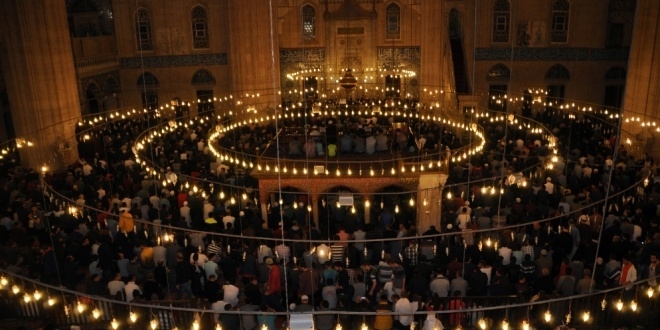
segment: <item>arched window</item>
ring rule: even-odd
[[[545,80],[570,80],[570,73],[566,67],[560,64],[556,64],[549,68],[545,76]]]
[[[493,34],[492,41],[498,43],[504,43],[509,42],[510,26],[510,4],[509,0],[496,0],[494,4],[493,11]]]
[[[316,39],[316,13],[315,8],[311,5],[305,5],[302,9],[302,35],[304,41],[312,41]]]
[[[138,89],[142,95],[143,108],[151,110],[158,108],[158,95],[156,90],[159,86],[158,78],[149,72],[146,72],[138,78],[137,85]]]
[[[207,12],[205,8],[199,5],[193,8],[191,12],[193,47],[196,49],[202,49],[209,48],[208,21]]]
[[[399,5],[395,3],[390,3],[386,8],[386,39],[400,39],[400,28],[401,10]]]
[[[151,32],[150,17],[148,11],[143,8],[139,8],[136,13],[136,32],[138,51],[152,51],[153,49],[152,35]]]
[[[552,11],[551,42],[556,43],[566,43],[568,38],[569,23],[569,19],[570,3],[566,0],[555,0],[553,4]]]
[[[193,86],[212,86],[216,84],[216,82],[215,78],[212,73],[205,69],[201,69],[197,71],[196,71],[193,76],[192,78],[192,82],[191,82]]]
[[[488,70],[487,77],[486,77],[488,81],[509,81],[511,73],[509,68],[506,65],[499,63],[490,68],[489,72]]]
[[[626,69],[622,67],[611,67],[607,72],[605,76],[606,81],[607,80],[625,80],[626,76]]]

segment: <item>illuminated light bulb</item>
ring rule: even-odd
[[[486,246],[490,247],[492,244],[491,238],[489,237],[486,241]]]
[[[484,320],[483,318],[478,321],[478,325],[480,329],[485,330],[487,326],[485,319]]]
[[[98,319],[100,316],[100,311],[96,308],[92,310],[92,315],[94,319]]]
[[[507,320],[503,320],[501,326],[502,330],[509,330],[509,324]]]
[[[312,207],[313,206],[309,205],[307,207],[308,212],[312,212]]]
[[[243,193],[242,195],[242,199],[245,200],[247,200],[247,196],[248,197],[246,193]]]
[[[111,325],[112,329],[118,329],[119,325],[118,321],[114,318],[113,318],[111,322]]]
[[[336,176],[340,176],[340,174],[341,174],[339,169],[337,169],[336,172]]]
[[[481,192],[482,194],[486,194],[487,193],[487,189],[485,186],[481,188]]]
[[[231,205],[232,204],[235,204],[236,202],[235,198],[233,196],[230,200]]]
[[[153,318],[150,322],[150,326],[152,330],[155,330],[158,326],[158,320],[155,318]]]
[[[263,322],[261,329],[262,330],[268,330],[268,328],[266,324],[264,323]]]
[[[137,320],[137,315],[136,313],[131,311],[129,314],[129,318],[132,323],[135,323]]]
[[[616,304],[616,308],[619,312],[620,311],[623,309],[623,302],[619,299]]]
[[[293,206],[294,209],[297,209],[298,208],[297,203],[294,202],[292,206]]]
[[[370,201],[369,200],[365,200],[365,207],[370,207]]]
[[[374,170],[372,169],[370,169],[370,176],[374,176],[375,174]]]
[[[80,301],[78,301],[77,304],[76,308],[79,313],[82,313],[85,309],[85,305]]]
[[[396,171],[393,167],[391,170],[391,174],[394,175],[396,174]]]
[[[367,327],[366,323],[364,323],[361,325],[361,329],[359,330],[368,330],[368,325]]]
[[[55,300],[54,299],[49,297],[47,301],[48,306],[53,306],[55,304]]]
[[[337,323],[335,330],[342,330],[342,327],[340,323]]]
[[[352,206],[351,209],[351,213],[354,214],[356,213],[356,209],[355,206]]]
[[[34,299],[38,301],[39,300],[42,298],[42,295],[40,291],[36,290],[35,291],[33,294]]]
[[[215,329],[216,330],[222,330],[222,328],[220,324],[221,323],[217,323]]]
[[[588,322],[590,318],[590,313],[589,311],[585,311],[582,315],[582,318],[583,322]]]
[[[4,287],[5,286],[9,283],[8,282],[7,278],[3,276],[4,277],[0,277],[0,285]]]
[[[397,204],[395,207],[395,213],[399,213],[399,207]]]
[[[551,321],[552,317],[552,315],[549,310],[545,312],[544,317],[545,322],[548,323]]]
[[[25,293],[23,297],[23,299],[25,303],[29,303],[31,301],[32,297],[27,293]]]
[[[20,292],[20,288],[16,285],[14,285],[13,284],[12,289],[13,294],[18,294]]]
[[[415,202],[413,198],[411,196],[411,199],[409,200],[409,204],[412,208],[415,204]]]
[[[632,300],[630,305],[633,312],[637,311],[638,305],[636,301],[634,300]]]
[[[524,320],[522,324],[522,329],[525,330],[529,330],[529,325],[528,321]]]
[[[647,294],[649,298],[652,298],[654,293],[654,291],[653,287],[649,287],[647,291]]]
[[[427,206],[428,203],[426,199],[424,199],[423,202],[423,206]]]
[[[449,192],[447,194],[447,199],[451,199],[452,198],[452,194],[453,193]]]

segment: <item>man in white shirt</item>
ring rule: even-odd
[[[130,302],[134,300],[134,294],[136,290],[141,296],[142,292],[142,291],[139,286],[135,283],[137,277],[133,276],[132,276],[130,281],[126,284],[124,288],[126,300],[128,302]]]
[[[239,288],[228,282],[223,287],[224,296],[223,297],[223,301],[227,302],[233,306],[237,305],[239,301],[238,294],[239,296]]]
[[[190,212],[190,208],[187,201],[184,201],[183,205],[180,209],[180,214],[181,218],[183,218],[189,228],[191,225],[191,219]]]
[[[503,258],[502,261],[502,265],[504,265],[505,266],[510,264],[510,260],[512,253],[512,249],[507,246],[508,245],[503,245],[498,251],[499,256]]]
[[[447,297],[449,293],[450,283],[448,279],[444,277],[442,273],[439,273],[431,282],[429,285],[429,288],[432,293],[438,294],[439,297]]]
[[[218,270],[219,268],[217,264],[213,260],[209,260],[205,262],[203,267],[205,272],[206,280],[207,278],[208,280],[211,275],[216,275],[214,276],[218,277]]]
[[[407,298],[405,294],[401,298],[398,294],[392,295],[392,300],[394,304],[393,310],[395,314],[395,320],[393,326],[394,329],[405,329],[409,328],[413,318],[412,311],[412,305]],[[404,314],[398,314],[402,312]]]
[[[121,280],[121,274],[117,273],[115,276],[114,280],[108,282],[108,289],[111,296],[115,296],[118,293],[123,291],[125,287],[125,283]]]
[[[225,216],[222,219],[223,224],[224,228],[227,228],[227,224],[230,223],[232,224],[232,228],[234,228],[235,221],[235,217],[232,216],[230,210],[227,210],[227,212]]]
[[[257,255],[257,259],[260,264],[264,263],[265,258],[273,257],[273,253],[271,248],[265,244],[261,244],[258,248]]]

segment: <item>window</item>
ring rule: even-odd
[[[547,88],[546,103],[546,108],[550,110],[564,103],[565,86],[565,82],[570,81],[570,73],[566,67],[560,64],[556,64],[549,68],[545,75],[544,79],[550,83]]]
[[[195,6],[192,10],[191,14],[193,47],[196,49],[202,49],[209,48],[208,22],[207,13],[205,8],[201,6]]]
[[[142,96],[143,108],[151,110],[158,108],[158,95],[156,90],[159,86],[158,79],[154,75],[149,72],[146,72],[138,78],[137,85],[139,91],[141,91]]]
[[[565,85],[561,84],[555,85],[548,85],[547,90],[547,96],[546,98],[547,108],[552,109],[564,103]]]
[[[569,20],[569,16],[570,4],[567,0],[556,0],[553,4],[552,19],[551,42],[556,43],[566,43],[568,39]]]
[[[217,83],[216,82],[215,78],[212,73],[205,69],[200,69],[194,73],[191,83],[194,86],[213,86]]]
[[[607,107],[619,109],[621,108],[624,94],[624,88],[626,76],[626,69],[622,67],[612,67],[605,75],[606,84],[605,91],[604,102],[603,104]]]
[[[624,28],[624,24],[616,23],[609,23],[608,27],[607,42],[607,47],[612,48],[621,48],[623,44]]]
[[[493,22],[493,42],[500,43],[504,43],[509,42],[510,20],[510,4],[508,0],[496,0],[494,5]]]
[[[316,39],[316,15],[315,8],[310,5],[305,5],[302,10],[302,31],[303,41],[312,41]]]
[[[385,80],[386,84],[386,97],[391,98],[396,98],[400,97],[401,81],[401,79],[399,75],[387,75]]]
[[[143,8],[139,8],[136,13],[136,35],[137,39],[138,51],[152,51],[153,49],[150,20],[149,14],[147,10]]]
[[[399,5],[395,3],[390,3],[386,8],[386,39],[400,39],[400,25],[401,11]]]
[[[497,111],[506,111],[507,107],[507,101],[503,98],[507,93],[508,85],[489,85],[489,109]]]

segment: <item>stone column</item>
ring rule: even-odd
[[[276,92],[280,87],[278,33],[276,21],[277,2],[273,0],[230,0],[228,4],[229,36],[230,43],[229,62],[231,69],[232,89],[235,94],[244,96],[248,93],[253,94],[260,93],[260,97],[254,101],[266,101],[271,107],[280,103]]]
[[[421,67],[419,80],[421,85],[420,94],[420,98],[422,102],[430,102],[438,99],[431,98],[428,93],[423,92],[424,88],[431,90],[440,89],[443,80],[441,76],[446,73],[442,72],[442,60],[444,43],[443,40],[448,34],[444,22],[444,18],[442,14],[442,5],[443,1],[422,1],[420,15],[421,23],[421,29],[420,33],[421,43]]]
[[[418,232],[422,233],[428,230],[431,225],[435,225],[436,229],[440,230],[441,222],[441,208],[442,190],[447,179],[447,174],[431,173],[426,174],[421,174],[419,178],[419,183],[417,195],[417,224]],[[424,203],[425,198],[427,202],[426,207]]]
[[[22,163],[28,166],[39,168],[52,159],[58,159],[49,166],[60,168],[73,162],[78,158],[75,140],[66,140],[74,135],[75,124],[81,114],[76,75],[67,19],[65,3],[61,1],[23,0],[2,0],[0,4],[0,18],[3,22],[0,26],[0,56],[10,101],[12,115],[17,137],[25,139],[34,143],[34,147],[21,149]]]
[[[641,122],[657,121],[660,116],[660,48],[656,46],[660,37],[660,2],[655,0],[638,0],[636,6],[636,14],[633,38],[630,51],[623,108],[624,118],[640,117],[640,122],[624,123],[622,128],[632,133],[631,140],[637,143],[646,144],[646,150],[656,157],[660,154],[660,145],[658,141],[660,134],[656,131],[657,127],[641,127]],[[627,136],[622,136],[622,141],[626,140]]]

